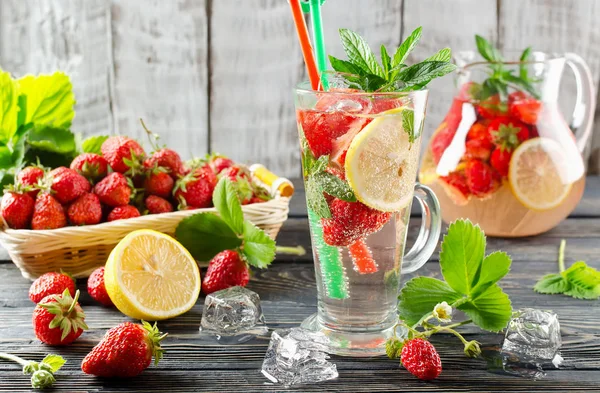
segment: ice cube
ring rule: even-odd
[[[270,344],[266,352],[262,368],[263,375],[273,382],[288,386],[299,384],[315,383],[332,379],[338,376],[336,365],[328,361],[328,356],[325,352],[329,342],[327,337],[323,333],[314,332],[301,328],[293,328],[289,329],[277,330],[272,333]]]
[[[513,371],[532,369],[540,371],[533,373],[534,379],[543,376],[542,370],[544,365],[553,364],[556,368],[562,361],[559,351],[561,344],[560,326],[557,315],[553,312],[529,308],[525,308],[514,312],[507,329],[501,352],[505,371]],[[518,373],[532,375],[532,373]]]
[[[240,286],[236,286],[212,293],[208,295],[205,300],[200,329],[202,333],[216,336],[217,339],[229,343],[239,343],[247,341],[258,335],[263,335],[268,332],[261,306],[259,295],[252,291]]]

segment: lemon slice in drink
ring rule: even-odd
[[[564,184],[562,180],[565,176],[561,176],[561,172],[568,168],[567,158],[560,144],[549,138],[538,137],[526,141],[515,150],[511,159],[509,170],[509,181],[513,194],[525,207],[538,211],[551,209],[561,204],[567,197],[571,189],[571,183]]]
[[[418,164],[419,148],[417,143],[410,143],[408,133],[403,129],[402,112],[410,109],[396,108],[382,113],[372,121],[353,139],[348,150],[345,162],[346,177],[358,200],[368,206],[381,211],[391,212],[400,210],[410,204],[413,194],[414,183]]]
[[[199,269],[194,259],[182,245],[170,236],[151,230],[144,229],[132,232],[120,241],[110,254],[105,267],[105,284],[107,292],[115,305],[123,314],[135,319],[160,320],[174,317],[184,313],[193,307],[200,293],[201,282]]]

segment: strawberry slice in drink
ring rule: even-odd
[[[371,252],[366,242],[365,238],[361,238],[352,244],[347,247],[351,257],[353,261],[354,270],[361,274],[369,274],[374,273],[378,271],[378,265],[374,260]]]

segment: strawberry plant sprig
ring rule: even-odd
[[[54,374],[66,363],[65,359],[58,355],[49,354],[40,362],[28,361],[12,354],[4,353],[0,353],[0,359],[3,359],[15,362],[23,367],[23,374],[27,375],[31,374],[31,384],[34,389],[43,389],[51,387],[56,381]]]
[[[415,277],[405,284],[399,296],[399,324],[408,330],[408,336],[404,341],[396,337],[389,340],[386,346],[388,356],[395,358],[399,356],[405,341],[414,338],[427,338],[434,334],[443,332],[455,334],[463,343],[465,355],[472,357],[480,355],[479,344],[475,341],[468,341],[454,329],[465,324],[473,323],[486,331],[497,332],[505,328],[511,317],[512,309],[510,299],[496,283],[509,272],[511,259],[505,252],[497,251],[485,256],[486,240],[485,235],[478,225],[474,225],[468,220],[457,220],[450,225],[441,245],[440,264],[444,281],[429,277]],[[455,308],[463,312],[470,318],[460,322],[452,322],[452,312]]]

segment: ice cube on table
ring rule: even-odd
[[[542,375],[542,365],[552,363],[556,368],[562,361],[559,351],[561,343],[560,325],[557,316],[554,312],[529,308],[525,308],[514,312],[507,329],[501,352],[503,359],[503,364],[506,371],[516,371],[520,368],[524,369],[531,368],[537,369],[541,373],[533,376],[537,378]]]
[[[222,342],[227,343],[241,343],[249,340],[258,335],[263,335],[268,332],[261,306],[259,295],[252,291],[243,287],[237,286],[212,293],[206,296],[200,329],[203,334],[213,335]]]
[[[310,384],[337,378],[338,374],[336,366],[327,360],[329,356],[324,352],[328,346],[328,338],[322,333],[314,332],[301,328],[293,328],[274,331],[262,365],[262,374],[273,382],[288,386],[299,384]]]

